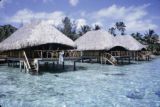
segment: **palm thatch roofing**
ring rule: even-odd
[[[122,46],[127,48],[128,50],[132,51],[136,51],[144,49],[146,49],[146,47],[147,46],[143,45],[130,35],[117,35],[115,38],[118,40],[115,40],[122,44]]]
[[[52,25],[45,22],[46,21],[43,21],[39,22],[34,22],[26,25],[22,27],[14,33],[9,37],[0,43],[0,49],[1,51],[8,50],[13,50],[20,49],[28,47],[43,45],[48,44],[58,44],[67,46],[71,47],[75,47],[75,45],[73,41],[63,34],[53,26]]]
[[[121,43],[117,42],[114,36],[113,36],[106,31],[104,30],[98,30],[96,31],[90,31],[85,34],[77,39],[75,42],[77,47],[77,50],[109,50],[117,46],[121,46],[122,47]]]

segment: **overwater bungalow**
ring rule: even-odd
[[[146,46],[137,41],[137,40],[130,35],[119,35],[115,37],[117,39],[115,40],[122,44],[122,46],[127,48],[128,51],[123,52],[123,53],[128,55],[132,58],[130,59],[137,60],[149,60],[150,52],[147,51]]]
[[[114,65],[119,64],[123,64],[127,62],[128,63],[130,63],[130,60],[134,59],[135,60],[148,60],[149,57],[148,57],[146,49],[146,46],[143,45],[136,40],[131,36],[130,35],[118,36],[115,37],[106,31],[104,30],[98,30],[96,31],[90,31],[85,34],[77,39],[75,42],[77,46],[77,50],[80,51],[81,51],[81,56],[84,58],[96,59],[99,62],[106,62],[106,61]]]
[[[41,21],[39,22],[35,22],[28,24],[24,26],[19,29],[9,37],[0,43],[0,50],[2,55],[6,55],[6,56],[8,63],[11,62],[20,62],[20,65],[24,64],[27,71],[34,70],[38,71],[39,69],[39,62],[42,61],[58,61],[58,51],[72,49],[76,48],[74,42],[58,30],[52,25],[45,22],[46,21]]]
[[[107,32],[108,31],[102,30],[98,30],[96,31],[90,31],[85,34],[77,39],[75,42],[77,46],[77,50],[82,52],[82,56],[85,58],[90,58],[98,60],[96,61],[98,62],[102,62],[100,63],[106,62],[104,63],[108,62],[114,65],[118,64],[117,63],[117,61],[120,57],[120,59],[128,59],[128,61],[130,60],[128,56],[123,57],[117,56],[113,56],[111,52],[116,50],[123,51],[127,50],[127,48],[117,41],[116,41],[115,37]]]

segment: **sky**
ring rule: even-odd
[[[103,29],[108,29],[113,26],[114,26],[115,22],[122,21],[125,23],[126,27],[126,32],[129,33],[138,32],[145,33],[149,29],[153,29],[157,32],[156,33],[160,34],[160,0],[0,0],[0,25],[9,24],[11,24],[17,27],[21,25],[22,24],[29,23],[35,20],[46,20],[46,22],[53,24],[56,26],[58,26],[62,25],[62,19],[67,16],[73,21],[77,24],[77,29],[80,29],[81,26],[86,25],[94,26],[96,24],[100,25]]]

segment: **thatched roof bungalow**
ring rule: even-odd
[[[97,58],[107,53],[111,54],[112,56],[119,57],[128,57],[132,56],[133,58],[138,57],[139,53],[142,50],[146,48],[147,47],[143,45],[133,38],[132,36],[128,35],[120,35],[114,36],[107,32],[108,31],[102,30],[99,30],[95,31],[90,31],[85,34],[77,39],[75,42],[77,46],[77,50],[82,51],[84,56],[96,56]],[[96,54],[93,54],[94,53]]]
[[[147,48],[146,50],[146,45],[144,45],[142,44],[130,35],[119,35],[115,37],[119,43],[121,43],[124,47],[128,48],[126,49],[130,51],[127,52],[132,59],[137,60],[149,60],[148,52],[149,53],[147,50],[146,52]]]
[[[34,47],[41,46],[46,49],[50,48],[51,49],[55,49],[63,47],[64,48],[71,48],[75,47],[75,45],[73,41],[63,34],[53,26],[52,25],[45,22],[46,21],[42,21],[40,22],[34,22],[30,24],[28,24],[24,26],[19,29],[9,37],[5,40],[0,43],[0,49],[1,51],[14,50],[25,49],[23,48]]]
[[[104,30],[98,30],[94,31],[90,31],[85,34],[77,39],[75,42],[76,46],[77,46],[77,50],[82,52],[81,56],[85,58],[89,57],[87,58],[97,59],[97,62],[102,62],[102,59],[101,59],[106,53],[106,51],[108,55],[109,53],[110,55],[109,54],[108,58],[111,54],[110,53],[116,50],[121,50],[125,51],[127,50],[122,44],[117,41],[116,41],[115,37],[106,31]]]

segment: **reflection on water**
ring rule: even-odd
[[[21,72],[20,72],[18,68],[9,68],[6,66],[0,66],[0,105],[3,107],[94,107],[140,107],[160,107],[160,65],[159,67],[160,61],[160,57],[150,62],[139,62],[139,64],[135,64],[123,66],[102,65],[98,64],[94,64],[78,63],[77,71],[73,71],[73,67],[66,66],[64,71],[60,73],[58,69],[47,70],[42,72],[42,75],[35,75],[35,76]]]

